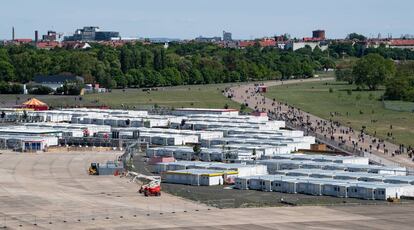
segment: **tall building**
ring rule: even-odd
[[[223,41],[232,41],[232,33],[224,31],[223,32]]]
[[[312,38],[321,40],[325,40],[326,36],[325,38],[325,30],[314,30],[316,31],[312,31]]]
[[[67,41],[108,41],[113,39],[114,38],[119,38],[119,32],[111,31],[101,31],[99,27],[93,26],[86,26],[88,27],[84,27],[81,29],[77,29],[73,35],[65,37],[66,42]]]

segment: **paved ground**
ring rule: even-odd
[[[248,84],[232,87],[227,93],[232,95],[233,100],[239,103],[247,103],[250,108],[257,109],[261,111],[274,112],[278,117],[295,118],[300,117],[304,118],[304,122],[296,122],[296,125],[301,125],[306,122],[306,117],[309,116],[310,127],[318,127],[318,121],[325,121],[329,124],[324,128],[329,129],[331,123],[317,116],[304,112],[285,104],[280,104],[272,99],[264,97],[267,95],[255,93],[255,89],[254,84]],[[388,153],[384,153],[384,148],[382,147],[377,151],[375,148],[369,151],[369,145],[377,146],[376,144],[372,144],[372,139],[378,139],[368,135],[364,135],[365,142],[359,141],[359,131],[357,130],[349,135],[347,135],[340,133],[340,129],[345,130],[349,128],[344,126],[335,127],[333,135],[335,137],[335,141],[339,141],[337,137],[342,136],[347,140],[345,145],[351,149],[353,148],[352,141],[358,144],[358,148],[368,149],[367,156],[380,163],[392,166],[404,166],[410,168],[410,170],[414,170],[414,162],[405,155],[397,155],[393,156],[392,153],[399,149],[399,146],[386,141],[384,142]],[[307,79],[281,81],[268,81],[263,84],[267,86],[276,86],[284,84],[293,84],[318,81],[323,80],[333,80],[333,78],[325,78],[323,79],[315,78]],[[316,129],[316,133],[322,136],[327,134],[327,132],[322,132],[319,128]]]
[[[300,229],[308,228],[328,229],[364,229],[368,228],[383,229],[411,229],[414,224],[414,205],[399,205],[336,207],[290,207],[268,208],[214,209],[175,197],[164,193],[161,197],[144,197],[136,192],[137,186],[128,182],[124,179],[112,176],[88,176],[85,171],[91,161],[103,162],[114,159],[119,153],[52,153],[30,154],[2,153],[0,159],[0,228],[6,225],[8,229],[161,229],[165,228],[180,229]]]

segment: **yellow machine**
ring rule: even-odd
[[[99,175],[98,169],[99,165],[99,163],[91,163],[91,165],[88,170],[90,176],[91,175]]]

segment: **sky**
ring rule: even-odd
[[[69,35],[79,28],[86,26],[98,26],[103,30],[119,31],[123,37],[161,37],[189,39],[199,36],[221,36],[223,30],[230,31],[235,39],[249,39],[288,33],[298,38],[311,36],[311,31],[317,29],[325,29],[328,38],[343,38],[351,32],[361,33],[369,37],[377,37],[379,33],[384,37],[391,33],[395,37],[399,37],[403,34],[414,34],[414,15],[411,11],[414,7],[414,0],[345,0],[341,1],[329,0],[248,0],[113,0],[2,0],[0,6],[0,39],[11,39],[11,26],[15,26],[16,38],[34,38],[34,30],[38,30],[40,34],[44,34],[48,30],[52,30]]]

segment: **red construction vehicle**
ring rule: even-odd
[[[149,176],[132,172],[128,172],[126,175],[131,177],[130,183],[131,182],[135,182],[138,180],[146,181],[148,183],[144,183],[140,188],[138,192],[142,193],[146,196],[160,196],[161,194],[161,177],[159,176]]]
[[[158,180],[154,180],[152,181],[151,181],[147,184],[142,185],[139,191],[139,193],[144,193],[145,196],[160,196],[161,194],[161,188],[160,181]]]

